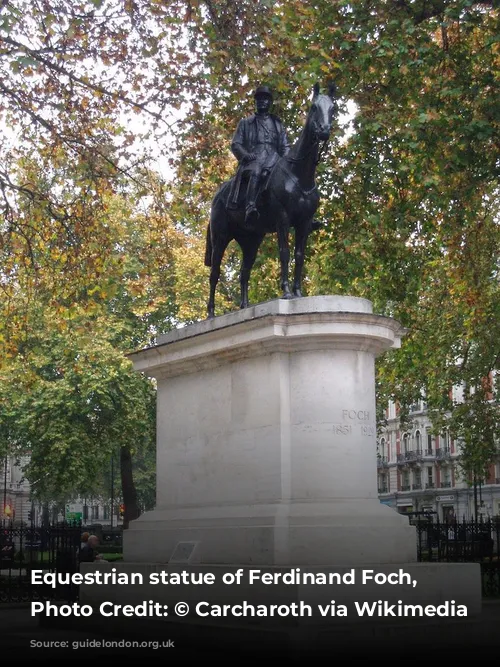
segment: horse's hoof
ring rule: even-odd
[[[292,293],[288,292],[285,292],[282,296],[281,298],[284,299],[289,300],[294,298]]]
[[[301,298],[303,296],[300,290],[294,290],[294,292],[293,293],[295,298]]]
[[[209,312],[207,316],[207,319],[210,320],[215,318],[214,312]]]
[[[240,309],[243,309],[248,308],[249,305],[248,302],[246,303],[241,303],[240,305]]]

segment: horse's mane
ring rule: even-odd
[[[309,106],[305,115],[305,119],[303,123],[297,138],[291,146],[289,151],[285,157],[286,158],[295,158],[297,154],[298,147],[308,122],[311,112],[313,103],[314,105],[314,99]]]

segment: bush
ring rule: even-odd
[[[123,554],[121,553],[103,553],[101,554],[103,558],[104,559],[110,562],[114,562],[118,561],[123,560]]]
[[[98,545],[97,549],[99,553],[104,553],[105,552],[108,554],[122,554],[123,550],[122,546],[107,545],[106,543]]]

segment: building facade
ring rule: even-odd
[[[42,522],[43,508],[40,503],[31,501],[31,486],[24,476],[23,469],[29,461],[27,457],[17,460],[7,456],[2,461],[0,468],[0,491],[1,505],[0,520],[13,521],[18,524],[23,523],[33,523],[39,526]],[[123,524],[123,506],[118,499],[111,504],[110,498],[77,498],[72,499],[64,506],[57,502],[48,502],[48,520],[53,523],[67,519],[79,519],[85,524],[100,524],[104,527],[115,527]]]
[[[7,456],[2,459],[0,469],[0,480],[1,508],[0,519],[23,521],[25,522],[29,520],[31,509],[31,500],[30,485],[25,479],[23,473],[23,467],[28,461],[24,458],[17,462],[12,458]]]
[[[380,501],[405,514],[423,512],[429,512],[444,521],[448,518],[471,519],[475,517],[475,508],[477,503],[478,513],[486,517],[500,516],[500,448],[497,460],[490,465],[487,476],[476,489],[465,479],[458,465],[460,446],[447,431],[435,435],[423,400],[411,407],[410,415],[413,425],[407,430],[402,429],[399,421],[397,405],[391,403],[386,412],[386,420],[377,441],[378,488]]]

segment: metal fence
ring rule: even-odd
[[[78,554],[83,526],[78,523],[60,523],[42,527],[25,525],[19,526],[0,522],[0,603],[56,599],[74,601],[78,596],[78,585],[59,585],[54,588],[48,585],[32,583],[32,570],[40,570],[47,572],[73,573],[78,571]],[[441,522],[433,516],[413,518],[409,522],[416,526],[417,540],[417,560],[423,562],[477,562],[481,565],[483,597],[500,597],[500,518]],[[121,550],[121,534],[116,531],[104,531],[100,536],[102,548]]]
[[[477,562],[481,565],[483,597],[500,597],[500,518],[472,520],[452,521],[441,522],[433,517],[415,519],[410,521],[417,528],[417,557],[420,562]]]
[[[0,524],[0,602],[13,602],[56,599],[73,600],[77,598],[77,587],[62,585],[54,588],[49,585],[32,583],[32,570],[48,572],[75,573],[78,569],[78,552],[80,545],[82,527],[77,523],[61,523],[43,527],[25,525],[19,526],[5,522]]]

